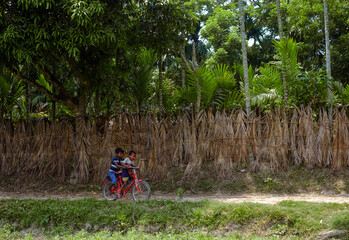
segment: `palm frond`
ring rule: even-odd
[[[273,42],[276,52],[275,58],[280,62],[276,62],[277,66],[286,74],[288,82],[290,83],[296,79],[299,73],[299,65],[297,57],[298,57],[298,52],[297,43],[291,38],[287,38],[285,39],[281,39],[281,41],[280,42],[275,40]]]
[[[146,49],[142,49],[137,60],[137,65],[138,65],[135,69],[133,73],[133,80],[132,78],[133,87],[131,88],[132,94],[133,94],[137,101],[138,107],[141,108],[144,102],[148,99],[150,94],[149,91],[149,85],[152,78],[152,76],[156,61],[156,56],[154,52]]]
[[[344,88],[344,86],[341,82],[337,81],[332,81],[331,86],[331,87],[333,90],[333,91],[339,98],[342,102],[342,103],[346,105],[349,104],[349,84],[347,84]]]
[[[35,81],[38,83],[42,86],[46,88],[48,91],[52,92],[52,89],[50,85],[46,80],[43,74],[40,74],[38,79]]]
[[[220,88],[226,89],[230,89],[230,90],[236,87],[236,82],[234,77],[235,73],[235,72],[230,71],[230,70],[228,66],[224,64],[218,64],[213,68],[213,72],[215,76],[216,81]]]

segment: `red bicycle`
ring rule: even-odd
[[[145,181],[141,179],[138,178],[137,171],[138,168],[130,167],[129,168],[130,172],[131,170],[130,178],[132,181],[128,184],[127,188],[122,190],[120,193],[121,198],[125,197],[127,191],[130,190],[132,194],[132,197],[134,201],[144,200],[148,200],[149,199],[151,194],[151,190],[149,184]],[[113,184],[110,178],[108,176],[104,183],[103,188],[103,194],[104,198],[110,201],[114,201],[114,200],[118,199],[118,191],[122,185],[123,183],[121,176],[119,175],[117,179],[117,184]]]

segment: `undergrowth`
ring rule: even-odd
[[[316,169],[308,170],[303,167],[293,167],[285,171],[275,173],[265,170],[266,171],[251,172],[243,170],[232,172],[230,178],[223,178],[218,175],[213,175],[211,172],[210,164],[196,174],[190,177],[185,178],[182,171],[178,168],[174,168],[168,169],[167,179],[157,182],[146,179],[151,186],[152,191],[156,191],[177,193],[179,189],[183,189],[184,194],[188,192],[197,193],[220,192],[233,194],[248,193],[276,193],[280,194],[311,193],[323,193],[332,194],[349,193],[349,171],[343,171],[332,174],[329,169]],[[65,193],[92,192],[100,192],[103,182],[78,185],[73,185],[68,182],[58,182],[51,179],[34,179],[23,181],[22,176],[14,176],[10,177],[0,176],[0,190],[14,192],[50,191],[54,190],[56,194]]]
[[[332,194],[349,193],[349,171],[344,171],[332,174],[329,169],[316,169],[308,170],[303,167],[293,167],[285,171],[278,172],[262,171],[255,172],[243,171],[238,171],[233,172],[231,177],[227,179],[214,175],[210,174],[210,169],[204,169],[202,174],[198,174],[194,177],[184,179],[183,172],[174,169],[169,176],[172,176],[168,180],[152,184],[152,189],[168,192],[174,192],[180,187],[188,191],[195,192],[216,192],[218,191],[228,193],[283,193],[287,194],[304,193],[328,193]]]

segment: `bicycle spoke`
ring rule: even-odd
[[[108,181],[108,183],[107,181],[103,187],[103,195],[106,200],[112,201],[117,199],[117,196],[118,198],[116,191],[117,193],[117,187],[110,181]]]
[[[144,200],[146,200],[150,198],[150,194],[151,192],[150,187],[146,182],[142,181],[143,182],[139,182],[133,186],[132,191],[132,196],[135,201]]]

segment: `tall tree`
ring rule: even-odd
[[[276,0],[277,14],[278,26],[280,42],[284,37],[283,29],[282,18],[281,13],[280,0]],[[283,71],[282,73],[283,82],[284,88],[284,102],[285,106],[287,106],[289,102],[288,99],[288,94],[287,79],[286,75]]]
[[[330,46],[329,27],[329,20],[328,7],[327,0],[324,0],[324,15],[325,35],[326,55],[326,61],[327,81],[327,98],[329,105],[329,116],[331,120],[332,118],[332,94],[330,86],[331,80],[331,65]]]
[[[248,67],[247,51],[246,36],[245,26],[244,7],[244,2],[243,0],[239,0],[239,6],[240,32],[241,36],[242,52],[243,61],[244,77],[245,92],[246,104],[246,112],[249,117],[251,110],[251,104],[249,88],[249,84]]]
[[[163,56],[161,53],[158,62],[158,69],[159,73],[158,77],[159,93],[159,99],[158,97],[159,103],[159,109],[161,113],[163,110]]]
[[[291,0],[284,6],[287,10],[287,27],[289,30],[289,36],[291,37],[299,43],[299,56],[298,58],[304,69],[309,71],[314,70],[318,70],[325,66],[326,52],[325,46],[324,27],[324,0]],[[349,1],[337,0],[327,1],[328,7],[329,22],[328,29],[331,35],[330,37],[331,53],[331,77],[345,84],[349,83],[349,59],[349,55],[344,53],[349,51],[349,21],[346,20],[349,19]],[[321,31],[318,29],[324,29]]]
[[[186,29],[192,20],[188,14],[171,1],[132,1],[124,0],[118,1],[96,0],[67,1],[63,0],[51,1],[34,0],[30,1],[19,0],[15,1],[7,0],[0,2],[0,65],[4,65],[9,70],[19,79],[42,92],[54,101],[67,106],[74,112],[76,119],[77,131],[75,144],[78,149],[84,144],[82,132],[79,128],[84,122],[89,99],[96,87],[108,81],[108,75],[104,73],[108,64],[115,58],[122,59],[119,49],[135,48],[136,46],[154,43],[159,44],[164,43],[168,40],[164,36],[178,37],[182,29]],[[78,181],[87,181],[89,176],[88,168],[88,157],[77,154],[74,165],[78,173]],[[46,80],[56,91],[51,91],[36,81],[37,77],[29,77],[23,72],[24,66],[31,66],[36,69],[37,75],[42,74]],[[167,23],[173,23],[167,26],[167,35],[161,35]],[[69,73],[67,78],[60,76],[65,73]],[[144,21],[147,26],[143,28]]]

